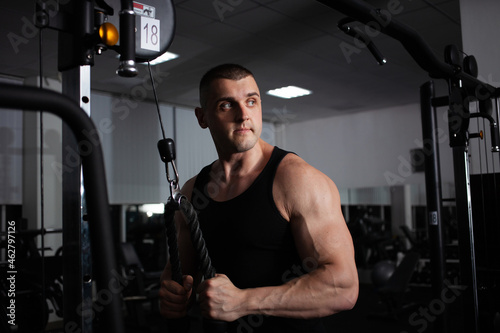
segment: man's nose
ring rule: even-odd
[[[248,107],[243,103],[238,103],[237,110],[236,115],[237,113],[237,120],[240,121],[244,121],[249,119],[250,117],[250,111]]]

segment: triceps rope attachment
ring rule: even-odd
[[[163,139],[158,142],[158,147],[162,161],[165,163],[167,179],[170,186],[170,196],[165,207],[165,223],[170,260],[172,267],[172,278],[178,282],[182,280],[181,268],[178,250],[177,237],[177,233],[174,220],[175,211],[180,210],[185,217],[190,229],[191,240],[196,251],[200,270],[206,280],[215,276],[215,270],[212,265],[200,227],[197,212],[189,201],[179,190],[179,178],[175,162],[175,148],[173,139]],[[169,171],[169,163],[174,171],[174,178],[170,178]]]
[[[179,178],[175,163],[175,149],[173,139],[163,139],[158,142],[158,147],[162,161],[165,163],[167,179],[170,186],[170,196],[165,206],[164,216],[168,248],[168,254],[171,266],[172,279],[182,285],[182,272],[177,239],[177,233],[174,216],[176,211],[180,210],[183,214],[188,224],[190,231],[191,240],[196,252],[199,268],[206,280],[214,277],[216,272],[211,262],[205,242],[200,227],[197,212],[189,201],[179,190]],[[203,328],[205,333],[223,333],[227,332],[227,323],[222,321],[210,320],[203,319]],[[179,332],[187,332],[189,325],[182,321],[172,326],[172,331]],[[169,162],[174,170],[175,178],[170,178],[169,171]]]

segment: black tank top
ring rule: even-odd
[[[269,160],[264,169],[247,190],[235,198],[222,202],[212,200],[208,194],[218,190],[216,186],[208,187],[212,165],[205,166],[196,178],[191,201],[198,214],[200,225],[212,263],[217,272],[226,274],[237,288],[247,288],[280,285],[306,272],[307,267],[303,267],[295,246],[289,222],[284,219],[275,205],[272,192],[274,178],[278,165],[288,152],[275,147]],[[324,332],[319,324],[318,320],[303,320],[272,317],[248,316],[230,324],[231,332]]]

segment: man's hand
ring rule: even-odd
[[[229,279],[226,275],[217,273],[215,277],[204,281],[200,284],[197,290],[199,294],[199,302],[202,315],[207,318],[230,322],[248,314],[245,311],[245,291],[237,288]]]
[[[187,312],[190,298],[192,293],[193,277],[189,275],[183,276],[183,284],[182,286],[178,283],[172,280],[163,280],[161,283],[161,287],[159,291],[160,307],[160,311],[161,315],[167,318],[181,318],[187,316]]]

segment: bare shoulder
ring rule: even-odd
[[[273,192],[277,206],[284,216],[288,218],[316,205],[336,206],[340,206],[340,199],[337,187],[333,181],[326,175],[306,162],[300,157],[294,154],[287,154],[278,167],[273,186]]]
[[[276,185],[281,188],[290,190],[294,188],[301,189],[306,191],[310,188],[319,187],[321,188],[326,187],[334,187],[336,189],[334,182],[330,178],[320,171],[309,164],[300,157],[294,154],[287,154],[278,167],[276,174]]]

